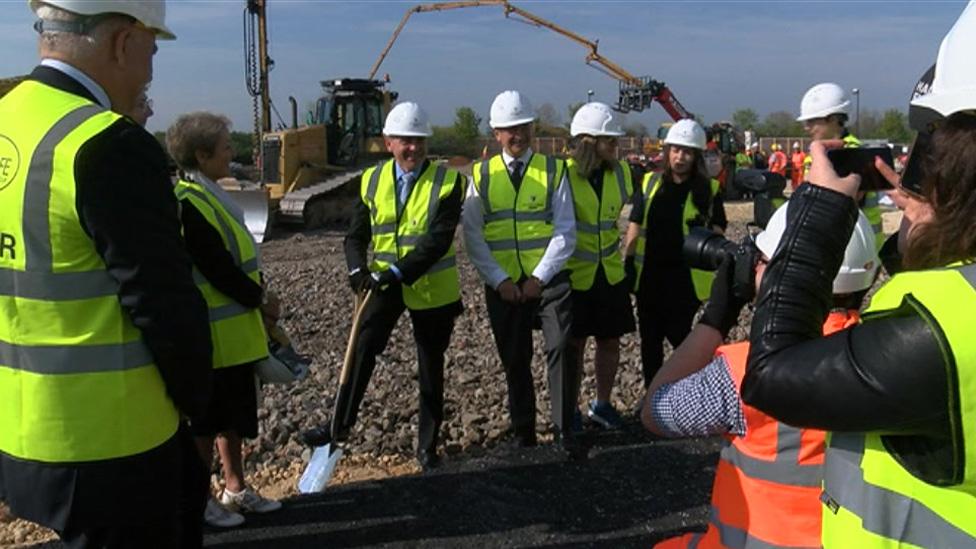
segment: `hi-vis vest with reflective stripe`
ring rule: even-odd
[[[746,424],[746,435],[733,437],[722,451],[715,475],[708,528],[705,533],[691,533],[662,542],[655,548],[668,549],[695,547],[702,549],[728,548],[735,549],[816,548],[821,546],[821,505],[819,500],[823,471],[825,432],[818,430],[791,427],[744,403],[740,400]],[[720,347],[715,355],[722,356],[739,395],[745,372],[750,343],[743,342]],[[830,314],[822,329],[825,336],[858,323],[857,311],[838,311]]]
[[[267,335],[259,308],[247,308],[214,288],[195,267],[194,279],[208,305],[213,346],[213,368],[220,368],[241,365],[268,357]],[[236,265],[250,278],[260,285],[260,276],[255,242],[246,228],[237,221],[205,186],[195,182],[179,180],[175,188],[177,199],[188,200],[220,234],[225,246],[233,258]]]
[[[373,252],[372,271],[384,270],[415,248],[417,241],[429,231],[429,224],[434,218],[441,201],[450,195],[455,186],[463,184],[458,173],[444,166],[431,162],[412,185],[407,202],[398,213],[397,207],[394,160],[388,160],[368,169],[362,178],[361,198],[370,209]],[[402,285],[403,300],[410,310],[430,309],[456,302],[460,299],[459,280],[453,243],[447,253],[428,270],[426,274],[410,285]]]
[[[635,254],[636,277],[634,291],[638,290],[644,265],[644,259],[647,241],[647,234],[649,222],[648,216],[651,204],[662,182],[662,175],[657,172],[650,172],[645,175],[642,184],[642,190],[644,198],[644,212],[642,218],[642,226],[638,236]],[[697,298],[701,301],[708,299],[715,273],[690,268],[692,280]],[[686,201],[682,218],[682,232],[686,237],[690,230],[688,223],[703,214],[696,207],[689,192]],[[719,191],[719,182],[712,178],[710,182],[712,199]],[[668,289],[661,289],[661,291],[668,291]]]
[[[111,277],[76,213],[75,157],[82,146],[120,118],[85,99],[34,81],[25,81],[0,100],[0,227],[0,452],[19,459],[52,463],[97,461],[133,455],[153,449],[172,437],[177,430],[178,416],[149,350],[118,301],[118,283]]]
[[[972,314],[976,307],[976,265],[956,266],[946,268],[897,274],[873,298],[864,318],[883,317],[907,303],[943,335],[945,359],[949,364],[949,413],[955,441],[963,445],[954,449],[954,458],[963,474],[948,486],[935,486],[915,477],[888,451],[883,437],[877,434],[853,433],[831,433],[828,439],[823,498],[823,545],[828,548],[917,547],[976,547],[976,343],[973,338]]]
[[[493,257],[512,280],[517,282],[524,276],[530,276],[541,260],[553,234],[553,222],[552,197],[562,179],[565,163],[555,158],[534,153],[526,165],[520,187],[517,192],[500,153],[486,161],[476,163],[472,168],[475,188],[481,200],[484,213],[484,237]]]
[[[597,195],[589,181],[578,173],[574,159],[569,159],[566,163],[572,190],[576,216],[576,245],[574,253],[567,263],[571,273],[571,283],[574,290],[585,291],[592,287],[597,270],[598,264],[602,264],[607,280],[610,284],[617,284],[625,278],[625,271],[619,247],[620,236],[617,222],[622,208],[633,191],[630,168],[622,161],[616,163],[613,170],[604,170],[601,197]]]

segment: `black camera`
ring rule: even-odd
[[[708,271],[717,271],[726,257],[733,262],[733,275],[732,292],[736,297],[745,301],[751,301],[755,295],[755,269],[758,257],[758,249],[750,236],[745,237],[741,242],[736,243],[703,227],[691,227],[683,245],[683,255],[690,268]]]

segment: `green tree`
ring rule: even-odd
[[[906,143],[912,140],[912,134],[908,126],[906,115],[901,111],[895,108],[886,110],[883,114],[876,130],[877,137],[885,139],[893,143]]]
[[[233,161],[245,165],[250,165],[254,163],[253,159],[254,151],[254,143],[253,134],[249,132],[239,132],[233,131],[230,135],[231,146],[233,150]]]
[[[752,108],[741,108],[736,110],[732,114],[732,122],[737,128],[741,130],[758,129],[759,123],[759,116]]]
[[[636,121],[626,123],[622,127],[622,129],[627,136],[636,137],[640,137],[650,135],[649,130],[643,122]]]
[[[537,120],[535,126],[535,135],[538,137],[568,137],[569,133],[563,125],[562,119],[556,108],[550,103],[544,103],[538,107],[536,112],[537,116]]]
[[[482,120],[472,108],[468,107],[458,107],[455,112],[455,120],[453,125],[453,129],[458,139],[465,141],[475,141],[480,135],[480,125]]]
[[[761,125],[755,128],[762,135],[772,137],[801,137],[805,135],[803,128],[802,123],[796,121],[794,115],[787,111],[775,111],[766,115]]]

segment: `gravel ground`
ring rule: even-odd
[[[410,322],[405,314],[381,356],[333,484],[325,495],[290,499],[284,512],[250,520],[247,529],[208,535],[208,545],[225,546],[323,545],[334,546],[453,546],[473,543],[480,546],[645,546],[663,534],[703,527],[718,441],[656,441],[633,422],[621,433],[609,434],[588,430],[595,446],[587,463],[569,463],[546,442],[549,402],[539,339],[534,365],[541,448],[518,452],[509,443],[505,383],[488,323],[481,282],[462,250],[458,250],[465,313],[459,317],[447,356],[445,379],[446,418],[442,431],[444,466],[434,475],[421,475],[413,460],[417,426],[417,388],[415,359]],[[271,496],[292,498],[299,475],[311,453],[298,442],[299,432],[325,422],[330,413],[351,319],[352,297],[346,281],[341,232],[323,230],[300,233],[279,233],[262,246],[265,275],[271,289],[280,296],[285,313],[282,321],[300,351],[315,357],[310,377],[297,385],[264,387],[259,415],[261,435],[245,445],[245,468],[252,484]],[[632,334],[622,339],[621,364],[613,399],[618,410],[630,410],[640,396],[639,340]],[[0,508],[0,545],[50,540],[50,534],[26,522],[4,518]],[[730,238],[740,239],[751,216],[751,204],[729,204]],[[594,395],[591,342],[585,370],[580,406]],[[729,337],[734,340],[745,338],[752,311],[747,308]],[[885,219],[890,230],[898,221]]]

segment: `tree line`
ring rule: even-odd
[[[885,139],[893,143],[907,143],[912,140],[913,134],[908,125],[907,115],[898,109],[893,108],[880,112],[876,110],[862,109],[859,114],[860,120],[855,116],[850,116],[846,126],[860,138],[867,139]],[[739,108],[732,113],[731,121],[739,129],[756,131],[759,136],[772,137],[808,137],[801,122],[795,121],[796,115],[787,111],[777,111],[771,112],[761,119],[754,109],[748,108]]]

